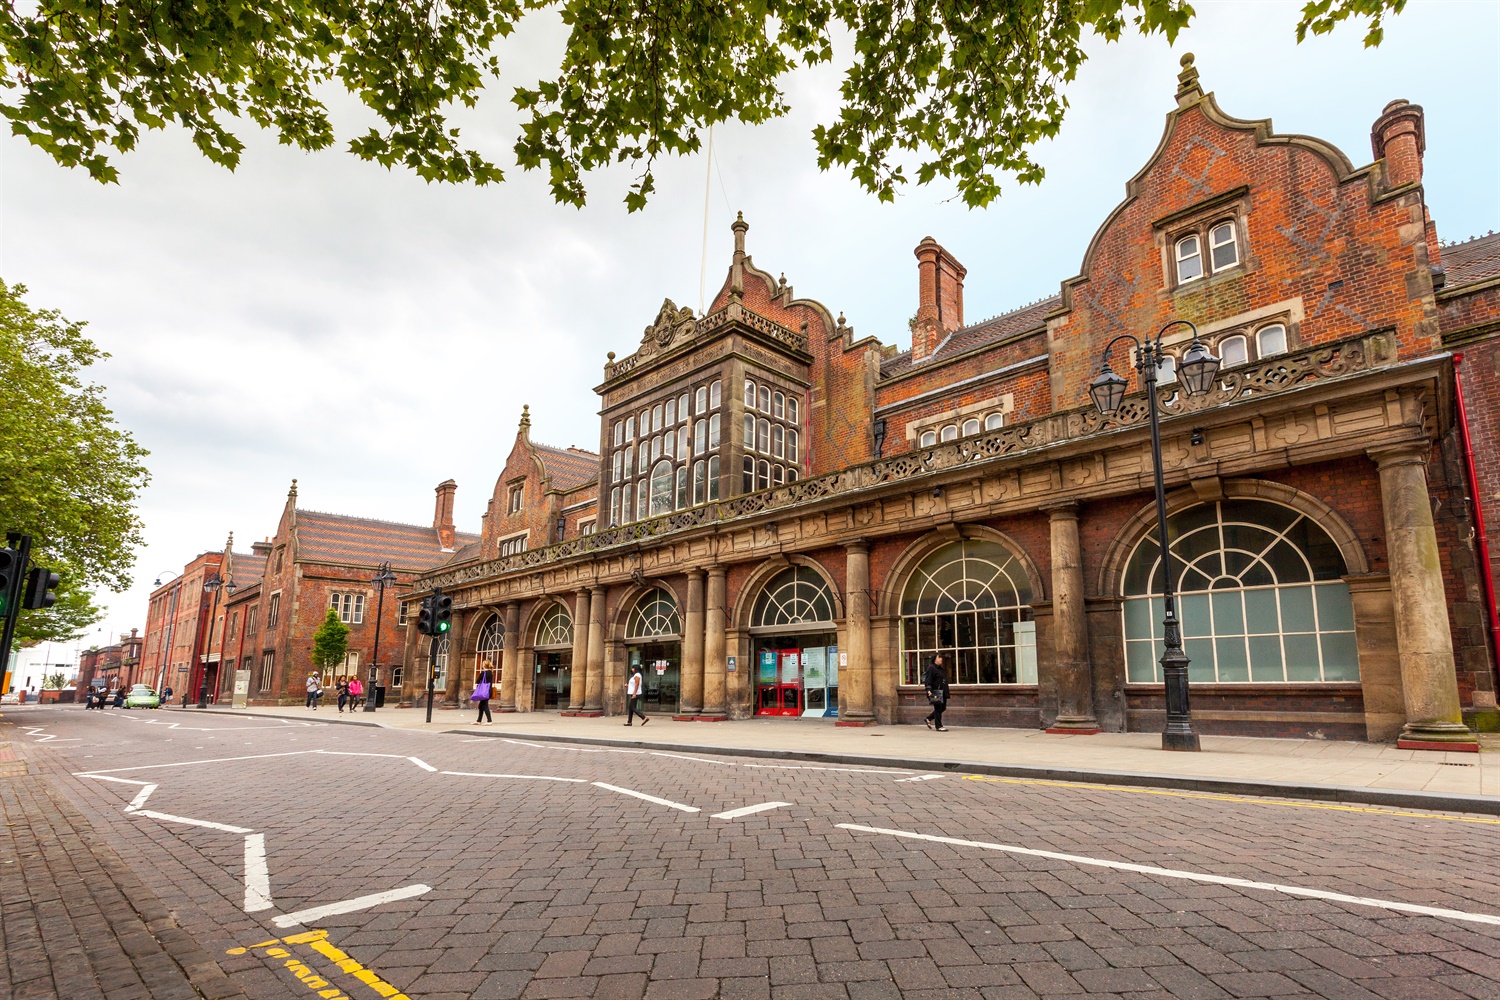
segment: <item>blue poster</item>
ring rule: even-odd
[[[775,684],[777,676],[777,661],[776,650],[764,650],[760,652],[759,667],[759,682],[763,684]]]

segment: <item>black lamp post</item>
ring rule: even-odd
[[[1099,374],[1090,382],[1089,392],[1097,408],[1105,415],[1116,413],[1123,399],[1128,382],[1109,367],[1110,350],[1123,339],[1136,345],[1135,367],[1143,382],[1148,403],[1158,532],[1163,574],[1164,620],[1164,652],[1160,661],[1164,679],[1167,719],[1162,738],[1163,750],[1199,751],[1199,738],[1193,730],[1189,702],[1188,659],[1183,649],[1180,624],[1176,613],[1171,553],[1168,537],[1157,390],[1157,368],[1162,358],[1161,337],[1167,330],[1182,324],[1193,330],[1193,340],[1176,372],[1188,395],[1203,395],[1215,385],[1220,362],[1199,339],[1195,325],[1185,320],[1173,320],[1160,329],[1154,338],[1141,341],[1128,333],[1115,338],[1105,348]]]
[[[365,695],[364,712],[376,712],[376,690],[378,675],[378,660],[380,648],[381,628],[383,621],[383,599],[386,586],[395,583],[397,578],[391,571],[389,561],[382,563],[378,569],[377,574],[371,581],[377,588],[378,593],[374,648],[369,674],[369,682]]]
[[[210,616],[210,637],[204,647],[205,651],[204,656],[206,660],[208,650],[212,648],[213,631],[216,625],[216,617],[220,590],[225,588],[231,597],[237,588],[231,579],[227,584],[216,574],[204,583],[204,591],[213,593],[214,601]],[[208,708],[207,662],[199,664],[200,680],[197,708]],[[221,654],[220,663],[222,666],[223,646],[223,637],[221,633]]]
[[[163,629],[162,648],[156,688],[159,695],[167,684],[171,640],[181,583],[179,579],[177,584],[173,587],[170,604]],[[156,589],[163,586],[163,576],[171,573],[171,578],[181,578],[179,573],[167,569],[158,575],[153,585]]]

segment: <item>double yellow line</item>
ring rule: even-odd
[[[253,950],[262,951],[267,958],[282,960],[286,968],[301,981],[303,985],[325,1000],[351,1000],[343,990],[316,972],[306,963],[295,957],[284,945],[304,945],[331,961],[341,973],[348,975],[366,984],[379,996],[388,1000],[411,1000],[408,996],[327,941],[328,933],[324,930],[313,930],[244,947],[230,948],[226,953],[230,955],[242,955]]]

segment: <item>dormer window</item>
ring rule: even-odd
[[[1234,266],[1239,262],[1235,224],[1231,221],[1224,221],[1211,228],[1209,236],[1213,273],[1218,272]]]
[[[508,507],[508,513],[513,514],[520,512],[523,505],[524,485],[517,485],[510,488],[509,492]]]
[[[1201,246],[1198,236],[1192,235],[1179,240],[1176,245],[1177,284],[1181,284],[1203,277]]]

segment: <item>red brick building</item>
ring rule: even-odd
[[[80,694],[91,686],[110,690],[123,687],[127,691],[134,685],[140,683],[151,684],[149,666],[142,661],[143,641],[135,628],[128,633],[121,634],[117,643],[82,651],[79,660],[79,669],[74,688]]]
[[[221,569],[226,595],[216,619],[214,647],[204,650],[211,688],[222,702],[231,698],[236,670],[248,671],[251,704],[301,703],[305,697],[305,679],[312,670],[313,636],[331,607],[350,628],[346,664],[323,674],[323,685],[331,690],[338,677],[357,675],[368,684],[378,629],[380,641],[379,684],[402,688],[407,604],[399,598],[421,571],[434,568],[466,547],[476,550],[481,536],[456,531],[453,522],[454,481],[437,486],[434,519],[429,527],[299,509],[294,479],[274,536],[254,545],[249,556],[225,551]],[[382,589],[374,582],[381,566],[388,563],[394,579]]]
[[[954,721],[1080,732],[1162,729],[1162,600],[1146,402],[1128,341],[1162,334],[1158,392],[1174,568],[1198,731],[1384,740],[1417,747],[1475,748],[1465,721],[1494,713],[1493,591],[1475,553],[1452,345],[1463,345],[1484,498],[1500,499],[1493,417],[1500,311],[1494,248],[1481,241],[1441,248],[1422,192],[1423,112],[1394,100],[1372,126],[1373,162],[1358,168],[1329,143],[1228,116],[1202,88],[1188,56],[1161,141],[1054,296],[975,324],[964,318],[965,267],[931,237],[919,242],[911,349],[883,345],[752,262],[739,219],[729,273],[704,317],[666,301],[631,355],[605,363],[597,483],[586,481],[580,450],[533,457],[526,417],[476,546],[419,578],[413,598],[438,584],[455,597],[456,625],[437,657],[449,700],[461,700],[482,661],[502,664],[501,709],[623,714],[624,679],[636,665],[646,670],[648,708],[702,721],[761,714],[836,716],[841,723],[912,722],[926,713],[921,671],[937,652],[950,663]],[[1196,336],[1223,362],[1207,395],[1188,394],[1175,369]],[[1108,348],[1131,393],[1116,412],[1101,414],[1087,392]],[[408,691],[425,682],[427,645],[407,635]],[[549,482],[549,455],[579,467]]]

